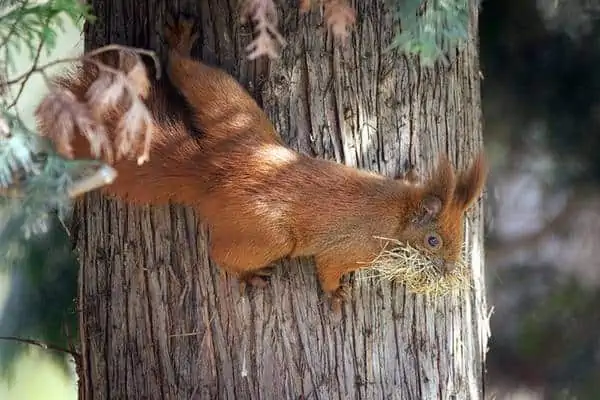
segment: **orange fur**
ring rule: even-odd
[[[253,284],[270,263],[287,256],[314,256],[321,287],[337,301],[345,298],[345,287],[340,283],[343,275],[363,267],[379,253],[383,244],[376,237],[390,237],[421,245],[434,233],[443,243],[433,250],[439,257],[440,265],[450,268],[460,254],[463,237],[462,217],[465,211],[478,197],[485,183],[486,169],[483,154],[479,155],[471,168],[457,176],[449,161],[443,157],[431,179],[416,184],[414,176],[404,179],[393,179],[326,160],[308,157],[286,147],[266,115],[241,85],[225,72],[189,58],[188,54],[194,39],[190,24],[181,21],[178,26],[167,28],[166,36],[170,49],[167,71],[170,81],[179,90],[190,110],[190,115],[180,112],[168,117],[168,95],[155,84],[146,101],[156,121],[150,162],[138,167],[134,161],[117,161],[114,165],[119,174],[115,182],[103,189],[106,193],[140,204],[165,204],[171,201],[193,207],[210,228],[210,254],[218,266]],[[93,68],[87,67],[59,82],[82,98],[94,77]],[[84,155],[88,143],[79,137],[74,145],[76,155]],[[43,115],[37,115],[41,131],[48,124]],[[190,135],[191,128],[201,131],[197,137]]]

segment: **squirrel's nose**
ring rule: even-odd
[[[444,264],[443,271],[445,273],[450,273],[454,270],[456,266],[454,262],[448,261],[447,260]]]
[[[436,258],[438,259],[435,259],[434,263],[436,267],[440,273],[445,274],[452,272],[455,268],[456,266],[454,262],[448,261],[445,260],[441,258]]]

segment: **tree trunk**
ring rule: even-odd
[[[163,209],[133,208],[93,193],[76,208],[74,237],[81,262],[79,283],[82,359],[80,390],[82,399],[381,399],[483,399],[482,375],[488,328],[483,276],[482,223],[481,204],[470,213],[466,236],[470,244],[473,273],[472,288],[450,298],[438,299],[408,294],[401,285],[354,280],[351,301],[345,305],[341,321],[336,322],[317,283],[311,260],[282,261],[269,287],[241,298],[236,280],[223,274],[208,259],[205,233],[191,210],[178,206]],[[166,12],[176,9],[198,17],[202,35],[194,55],[223,67],[245,84],[264,107],[288,145],[302,152],[390,175],[403,171],[407,161],[423,172],[430,171],[440,152],[447,152],[459,167],[464,167],[482,143],[477,37],[477,6],[472,4],[471,40],[449,67],[421,68],[417,61],[383,51],[394,35],[391,6],[382,0],[353,2],[359,20],[346,50],[332,45],[318,10],[300,17],[293,2],[279,1],[280,28],[288,43],[280,60],[251,62],[244,58],[244,46],[249,42],[250,30],[239,25],[236,0],[210,0],[181,3],[158,0],[93,0],[97,21],[86,28],[86,51],[111,42],[159,49],[162,45],[160,33]]]

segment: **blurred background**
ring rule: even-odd
[[[492,160],[492,171],[488,186],[486,241],[488,305],[493,308],[486,377],[486,396],[491,399],[600,399],[600,246],[595,247],[600,228],[600,0],[484,0],[481,5],[480,35],[485,145]],[[60,227],[54,227],[51,241],[32,242],[33,250],[26,261],[32,267],[9,270],[0,266],[0,335],[34,338],[68,349],[77,334],[74,300],[76,293],[76,265],[68,242]],[[76,382],[72,364],[64,362],[64,353],[45,350],[30,345],[8,346],[0,340],[0,399],[76,399]],[[81,34],[73,27],[68,27],[52,59],[76,54],[82,50]],[[25,118],[40,98],[41,81],[32,79],[19,105]],[[25,53],[22,63],[22,72],[28,67]]]
[[[20,265],[0,265],[0,337],[13,337],[33,339],[68,350],[77,338],[77,317],[75,307],[75,300],[77,292],[77,263],[67,236],[61,225],[53,225],[47,235],[41,235],[38,239],[19,242],[11,241],[12,247],[3,246],[1,251],[21,251],[26,248]],[[0,339],[0,400],[77,400],[77,382],[73,364],[64,352],[43,349],[38,346]],[[64,32],[58,34],[56,49],[49,54],[44,51],[40,53],[40,65],[56,59],[79,56],[83,50],[83,36],[81,30],[65,17],[64,22]],[[43,95],[48,91],[41,75],[37,74],[29,79],[16,106],[19,116],[30,129],[36,128],[33,113]],[[17,76],[26,72],[31,66],[30,52],[22,48],[20,53],[15,53],[15,70],[10,76]],[[6,220],[0,211],[0,233]],[[59,72],[65,65],[50,69],[50,73]]]
[[[559,399],[600,399],[600,247],[596,244],[600,236],[600,67],[600,2],[583,0],[483,0],[480,23],[481,67],[484,76],[483,91],[484,139],[489,154],[494,157],[489,185],[488,224],[486,235],[488,303],[493,309],[487,368],[487,392],[500,398]]]

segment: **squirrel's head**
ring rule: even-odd
[[[464,235],[463,218],[465,212],[479,197],[484,187],[487,175],[487,165],[482,151],[466,170],[456,173],[450,162],[445,156],[441,157],[436,169],[430,178],[416,188],[418,194],[415,199],[416,202],[400,236],[414,247],[423,248],[431,255],[438,269],[445,273],[454,269],[456,261],[460,258],[463,246]]]

